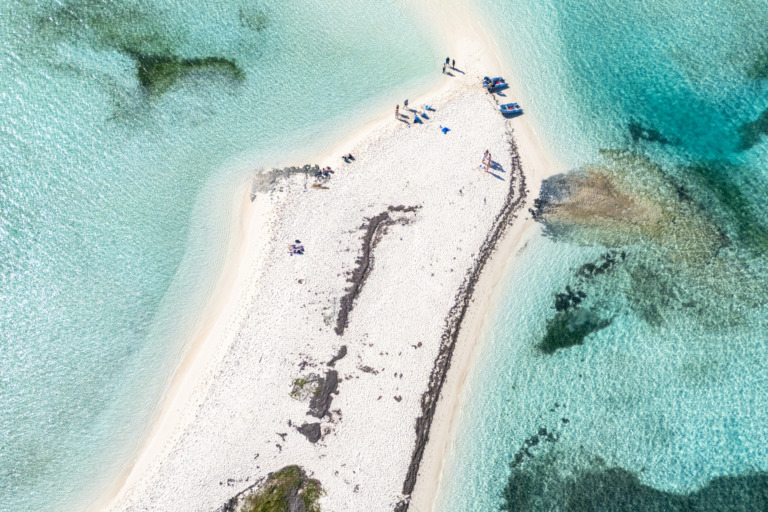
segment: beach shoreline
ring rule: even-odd
[[[204,400],[231,351],[228,346],[248,317],[248,313],[241,300],[253,285],[252,276],[260,271],[259,257],[266,257],[274,248],[274,237],[266,244],[253,243],[256,238],[263,239],[274,233],[274,227],[287,194],[280,192],[277,200],[274,193],[255,193],[256,204],[269,204],[267,210],[247,212],[252,206],[246,204],[241,210],[241,236],[250,241],[244,242],[237,271],[228,273],[219,283],[226,283],[223,302],[213,308],[210,321],[204,322],[203,335],[191,345],[173,379],[173,384],[164,399],[151,434],[143,444],[139,455],[130,470],[111,497],[111,510],[124,510],[127,503],[142,503],[143,499],[125,501],[126,494],[137,495],[136,488],[141,486],[154,465],[155,475],[174,437],[185,437],[184,429],[194,421],[194,416],[183,412],[192,404]],[[468,296],[455,295],[456,301],[467,305],[496,288],[498,280],[488,283],[488,275],[498,276],[498,271],[487,271],[491,267],[498,268],[511,264],[509,257],[501,258],[500,253],[507,255],[517,249],[521,234],[528,231],[529,223],[518,229],[519,221],[512,229],[505,222],[492,227],[498,233],[491,237],[491,246],[480,265],[475,267],[473,280],[480,280]],[[387,132],[392,132],[392,121],[383,113],[380,118],[367,124],[352,137],[338,144],[337,148],[319,156],[316,160],[321,166],[330,165],[337,169],[339,154],[346,154],[351,149],[388,136]],[[462,333],[454,345],[461,357],[454,355],[454,361],[461,361],[455,366],[465,368],[473,350],[466,349],[476,337],[478,326],[483,324],[477,319],[485,316],[472,305],[455,328]],[[410,467],[425,475],[441,467],[446,434],[435,434],[428,427],[424,432],[426,449],[424,462],[411,457]],[[475,38],[476,34],[463,34],[451,51],[477,69],[491,67],[488,55],[481,57],[484,52],[483,45]],[[433,89],[412,99],[410,105],[421,105],[424,99],[455,94],[455,80],[445,80]],[[519,147],[520,138],[530,141],[535,137],[523,118],[515,123],[515,138]],[[515,198],[515,207],[500,212],[509,216],[517,214],[527,204],[523,199],[524,185],[509,197]],[[454,423],[455,408],[435,403],[441,422]],[[530,157],[531,147],[520,147],[524,168],[526,161],[537,161],[536,167],[546,166],[546,159]],[[401,497],[389,503],[394,506],[409,502]],[[423,488],[422,477],[415,481],[417,494]],[[451,394],[453,403],[461,390],[459,385]],[[442,385],[437,390],[436,398],[446,390]],[[417,394],[423,393],[423,388],[410,390]],[[412,447],[408,446],[400,449],[410,453]],[[446,382],[453,382],[450,371]],[[437,482],[431,492],[433,500]],[[468,78],[456,77],[466,83]],[[486,308],[491,306],[481,299]],[[522,183],[522,174],[516,182]],[[334,180],[343,178],[338,174]],[[233,488],[231,495],[237,494]]]
[[[131,485],[138,474],[145,470],[154,455],[169,438],[177,427],[184,404],[190,400],[195,387],[203,375],[206,365],[215,357],[228,328],[227,321],[233,315],[238,300],[244,292],[245,275],[250,269],[259,265],[261,256],[258,241],[267,237],[271,212],[275,205],[265,196],[258,203],[250,199],[250,184],[238,188],[239,207],[229,228],[229,244],[218,276],[210,297],[200,313],[197,327],[186,345],[166,390],[157,403],[157,407],[150,420],[149,431],[140,444],[133,458],[119,475],[116,481],[87,506],[87,510],[104,510],[110,508],[122,490]]]

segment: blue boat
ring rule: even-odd
[[[499,105],[499,110],[502,114],[507,115],[517,115],[522,114],[523,110],[517,103],[510,103],[506,104]]]
[[[498,90],[508,87],[503,77],[493,77],[495,78],[483,77],[483,87],[490,90]]]

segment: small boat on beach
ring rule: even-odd
[[[503,104],[499,106],[499,110],[502,114],[507,115],[517,115],[522,114],[523,110],[517,103],[506,103],[508,104]]]
[[[495,78],[483,77],[483,87],[490,90],[498,90],[507,87],[507,85],[503,77],[493,77]]]

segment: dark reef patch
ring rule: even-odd
[[[530,436],[523,442],[521,446],[515,454],[510,465],[513,470],[525,463],[526,461],[534,458],[533,450],[543,443],[556,443],[559,439],[559,435],[557,432],[548,430],[546,427],[540,427],[537,433]],[[564,420],[562,424],[566,424],[569,420]]]
[[[627,258],[626,252],[613,250],[600,255],[596,261],[583,264],[576,272],[573,284],[574,290],[571,285],[566,285],[564,292],[555,293],[554,302],[555,316],[547,321],[545,332],[537,347],[542,353],[550,355],[559,350],[583,344],[586,337],[610,325],[613,312],[605,311],[605,307],[596,305],[605,294],[605,283],[593,281],[605,277],[616,269],[619,264],[625,262]],[[591,293],[587,294],[583,289],[589,287]]]
[[[557,293],[555,296],[555,309],[558,311],[566,311],[572,307],[576,307],[587,297],[586,293],[579,291],[575,292],[568,286],[566,286],[566,293]]]
[[[151,94],[158,95],[167,91],[184,77],[196,71],[206,71],[213,72],[230,77],[239,82],[244,82],[246,73],[239,67],[235,61],[221,57],[189,58],[181,58],[174,55],[149,55],[136,53],[131,50],[124,50],[136,63],[136,70],[137,78],[141,86]]]
[[[757,45],[756,52],[757,56],[753,59],[746,72],[748,78],[756,80],[764,79],[768,79],[768,39],[763,39],[763,41]],[[751,37],[754,37],[754,34],[750,34]]]
[[[566,512],[737,512],[768,510],[768,472],[715,478],[702,488],[688,494],[677,494],[656,489],[641,482],[638,476],[622,468],[605,467],[604,462],[596,458],[585,468],[563,468],[559,457],[549,454],[528,464],[522,469],[518,466],[513,470],[503,491],[500,510],[506,512],[537,512],[543,510]]]
[[[765,208],[758,198],[767,192],[759,174],[747,166],[711,161],[665,168],[638,154],[626,151],[603,151],[601,163],[545,180],[540,197],[532,211],[534,218],[543,224],[547,237],[581,245],[613,248],[603,261],[583,264],[564,292],[555,294],[555,316],[547,323],[546,332],[538,347],[546,353],[583,343],[586,336],[608,325],[617,316],[631,310],[651,326],[661,326],[691,319],[705,329],[719,331],[744,323],[750,310],[768,304],[768,289],[761,284],[766,280],[763,260],[768,252],[768,223],[764,221]],[[575,314],[578,309],[591,312]]]
[[[270,19],[268,14],[264,10],[248,6],[249,7],[243,7],[239,9],[238,14],[240,24],[245,27],[256,32],[260,33],[267,29],[270,23]]]
[[[159,95],[168,90],[185,77],[195,72],[206,72],[228,77],[239,83],[245,81],[245,73],[235,60],[224,56],[185,56],[183,50],[187,35],[184,31],[171,25],[163,11],[149,4],[132,5],[114,0],[76,0],[65,3],[38,17],[35,23],[42,37],[49,41],[66,41],[72,44],[89,46],[98,51],[117,51],[131,58],[136,64],[135,71],[139,84],[152,95]],[[257,17],[256,23],[266,23]]]
[[[661,134],[658,130],[651,128],[644,127],[641,123],[633,119],[628,125],[628,129],[631,137],[634,142],[638,142],[642,140],[654,143],[658,143],[664,145],[671,144],[672,142]]]
[[[754,121],[745,123],[738,129],[741,138],[739,149],[742,151],[746,151],[759,144],[763,135],[768,135],[768,108]]]
[[[537,347],[542,353],[550,355],[561,349],[583,344],[586,337],[610,325],[611,320],[602,319],[599,315],[591,311],[583,309],[575,309],[567,311],[558,311],[554,317],[547,321],[546,332]]]
[[[625,251],[610,251],[600,256],[599,262],[585,264],[577,271],[577,276],[581,277],[592,278],[607,273],[614,269],[617,263],[622,262],[626,260],[627,254]]]
[[[732,227],[737,242],[750,249],[753,254],[762,254],[768,252],[768,226],[761,220],[761,216],[744,191],[746,189],[755,191],[765,187],[755,177],[754,173],[747,169],[743,169],[736,166],[715,162],[699,162],[701,163],[684,168],[684,177],[695,185],[688,193],[693,196],[697,196],[698,203],[710,205],[714,202],[721,207],[720,224],[726,224]],[[748,183],[737,184],[732,177],[737,174],[741,174]]]

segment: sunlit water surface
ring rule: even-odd
[[[450,512],[493,511],[531,511],[764,510],[768,505],[768,376],[768,225],[765,198],[768,191],[768,45],[768,5],[763,1],[616,2],[605,0],[478,0],[514,74],[518,94],[548,149],[572,171],[545,183],[539,219],[544,234],[533,238],[515,262],[470,381],[435,509]]]
[[[261,167],[308,156],[367,121],[359,112],[375,113],[388,103],[428,84],[427,71],[436,60],[431,46],[396,5],[350,0],[288,2],[232,0],[169,1],[165,0],[9,0],[0,5],[0,388],[0,510],[19,511],[80,509],[101,493],[129,461],[215,283],[229,239],[229,227],[250,176]]]

